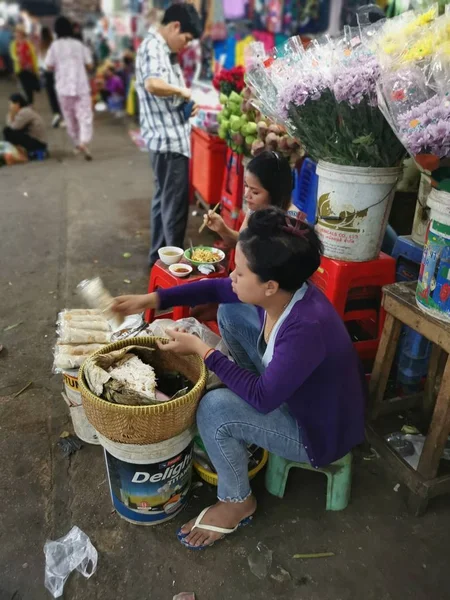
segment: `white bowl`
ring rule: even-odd
[[[167,247],[163,247],[158,250],[158,254],[162,262],[167,265],[172,265],[178,263],[181,259],[185,251],[182,248],[169,246]]]
[[[183,263],[179,264],[175,264],[169,265],[169,270],[174,276],[182,278],[187,276],[191,274],[193,270],[193,266]]]

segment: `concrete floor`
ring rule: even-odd
[[[431,503],[428,513],[420,520],[409,516],[393,480],[385,478],[378,460],[359,460],[355,466],[351,505],[342,513],[325,513],[325,478],[316,473],[297,471],[290,475],[286,496],[281,502],[265,493],[261,476],[254,483],[260,505],[254,523],[204,553],[189,552],[178,543],[174,533],[183,522],[214,501],[214,490],[206,485],[196,490],[187,510],[167,524],[151,528],[131,526],[112,512],[101,448],[86,445],[70,459],[63,458],[56,444],[61,432],[72,428],[61,394],[61,377],[51,373],[57,311],[79,305],[74,288],[81,279],[100,273],[112,293],[145,292],[147,280],[148,216],[151,194],[151,177],[147,157],[130,142],[125,123],[103,116],[97,120],[92,164],[71,156],[65,130],[51,131],[52,160],[0,169],[0,229],[1,251],[0,288],[0,342],[5,346],[0,355],[0,487],[1,491],[0,600],[39,600],[50,597],[44,587],[44,542],[64,535],[75,524],[88,534],[99,552],[98,571],[89,581],[75,573],[66,584],[64,597],[73,600],[124,598],[131,600],[169,600],[180,591],[194,591],[198,600],[281,598],[288,600],[437,600],[450,598],[448,531],[450,524],[450,499],[445,497]],[[247,558],[260,540],[273,551],[273,569],[267,579],[259,580],[250,571]],[[294,553],[335,552],[333,559],[293,560]],[[6,112],[6,98],[14,86],[0,80],[0,111]],[[279,581],[279,565],[291,575],[289,581]],[[15,399],[13,395],[31,380],[31,388]],[[45,97],[38,99],[38,107],[46,111]],[[191,226],[199,227],[200,217],[195,217]],[[133,254],[128,260],[121,257],[125,251]]]

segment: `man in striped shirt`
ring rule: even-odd
[[[178,61],[178,54],[194,39],[198,39],[202,32],[200,17],[192,4],[174,4],[168,8],[159,27],[152,27],[138,50],[136,61],[136,87],[139,99],[141,134],[149,148],[155,186],[151,212],[151,247],[149,257],[150,267],[158,260],[158,248],[165,246],[183,246],[188,216],[189,161],[190,155],[190,130],[189,117],[185,108],[191,97],[190,90],[186,86]]]

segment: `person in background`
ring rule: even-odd
[[[194,40],[184,48],[180,55],[180,64],[187,87],[191,88],[194,80],[199,74],[201,69],[202,53],[200,40]]]
[[[38,76],[38,72],[39,74],[37,55],[33,44],[28,40],[24,26],[20,24],[15,27],[15,38],[10,47],[10,53],[14,66],[14,70],[20,82],[27,100],[29,104],[33,104],[34,96],[34,91],[39,91],[40,87]]]
[[[107,66],[104,72],[104,87],[102,95],[102,99],[107,103],[109,109],[113,112],[118,112],[123,111],[125,99],[125,87],[123,81],[120,76],[116,74],[113,66]]]
[[[81,42],[73,37],[73,30],[71,22],[66,17],[59,17],[55,23],[55,32],[58,39],[52,42],[47,55],[45,63],[46,70],[54,71],[57,95],[62,112],[67,127],[67,131],[75,146],[75,152],[82,152],[86,160],[93,160],[88,146],[93,136],[93,114],[89,82],[87,70],[92,68],[92,57],[87,47]]]
[[[98,59],[98,61],[100,64],[104,61],[109,57],[111,52],[107,39],[100,33],[97,40],[97,47],[96,51]]]
[[[159,27],[151,27],[146,38],[139,47],[136,60],[136,87],[139,98],[141,133],[148,147],[154,175],[154,195],[151,208],[151,247],[149,255],[149,264],[151,268],[158,258],[158,249],[165,245],[183,246],[188,216],[189,163],[190,153],[190,134],[189,113],[185,111],[187,102],[191,100],[191,92],[187,88],[176,57],[190,41],[200,38],[202,31],[200,19],[194,7],[189,4],[174,4],[167,9]]]
[[[124,84],[125,88],[125,96],[127,96],[130,88],[131,81],[134,75],[134,61],[135,63],[134,53],[130,50],[124,50],[122,60],[122,64],[119,74]]]
[[[0,18],[0,58],[3,63],[3,68],[7,75],[9,75],[13,72],[13,68],[10,53],[10,48],[13,38],[11,28],[8,23]]]
[[[39,151],[47,152],[47,140],[45,123],[42,118],[32,107],[28,106],[25,98],[21,94],[17,93],[10,96],[9,103],[9,111],[7,116],[6,125],[3,131],[4,139],[11,144],[22,147],[30,154]]]
[[[53,36],[49,27],[43,27],[41,31],[41,36],[39,50],[39,66],[43,74],[46,91],[51,109],[53,114],[52,127],[57,128],[61,121],[61,112],[55,88],[55,84],[54,73],[45,68],[45,62],[49,48],[53,41]]]

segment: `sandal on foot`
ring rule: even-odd
[[[228,529],[215,526],[202,524],[201,522],[206,513],[211,507],[206,507],[197,518],[190,532],[185,534],[179,529],[177,536],[180,542],[187,548],[193,550],[203,550],[212,546],[215,542],[208,544],[197,546],[190,545],[185,539],[195,528],[217,533],[221,533],[222,535],[217,541],[221,540],[227,535],[234,533],[239,528],[247,525],[251,523],[253,516],[246,517],[239,522],[237,526],[232,529]]]

